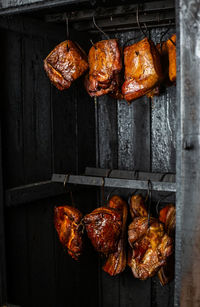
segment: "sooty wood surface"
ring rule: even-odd
[[[132,170],[175,172],[176,125],[176,107],[175,86],[166,89],[162,95],[155,97],[151,100],[146,97],[143,97],[135,101],[129,106],[126,101],[115,101],[107,95],[98,99],[98,111],[99,133],[98,137],[99,167],[104,168],[114,168]],[[100,278],[101,287],[100,290],[101,302],[100,306],[116,306],[121,307],[138,306],[138,305],[146,307],[150,306],[154,307],[173,306],[174,292],[174,282],[164,287],[161,286],[157,277],[155,277],[144,282],[134,279],[128,267],[122,274],[113,278],[108,276],[102,271]],[[132,44],[142,38],[140,31],[134,31],[118,34],[116,34],[121,46]],[[150,36],[156,44],[160,41],[160,36],[167,29],[151,30]],[[171,28],[166,36],[166,40],[175,31]],[[127,196],[127,192],[118,190],[116,193]],[[159,194],[154,193],[154,198],[159,200]]]
[[[3,64],[5,70],[3,88],[4,105],[3,128],[4,183],[7,188],[38,181],[50,179],[52,172],[66,172],[81,173],[87,165],[95,166],[95,152],[94,105],[79,83],[67,91],[61,93],[51,85],[43,69],[43,60],[55,45],[66,38],[58,31],[57,40],[48,38],[45,31],[37,37],[9,31],[2,33],[3,50],[5,60]],[[27,207],[21,206],[13,210],[6,210],[6,246],[8,281],[8,301],[21,306],[33,307],[48,306],[78,306],[82,305],[95,306],[98,299],[98,285],[97,272],[98,268],[97,259],[90,245],[86,247],[86,252],[80,263],[75,263],[66,253],[60,245],[53,224],[53,206],[71,201],[66,193],[63,197],[49,199],[32,204]],[[78,189],[75,193],[79,209],[84,208],[84,213],[88,213],[96,204],[96,190]],[[92,292],[88,300],[88,288]],[[31,26],[26,23],[25,27]]]
[[[55,45],[66,38],[62,31],[55,40],[55,35],[51,38],[50,33],[42,35],[42,27],[39,35],[33,36],[12,31],[2,33],[2,42],[6,56],[3,65],[5,73],[3,88],[4,101],[3,134],[4,181],[7,188],[49,179],[52,172],[81,174],[86,166],[95,166],[97,160],[98,167],[146,171],[175,172],[175,87],[168,88],[160,97],[151,100],[144,96],[129,105],[124,101],[117,101],[107,96],[97,99],[96,106],[94,100],[89,97],[83,88],[81,78],[66,91],[60,92],[51,85],[43,70],[42,61]],[[173,282],[164,288],[159,285],[157,277],[144,282],[134,279],[128,266],[120,276],[110,277],[101,270],[102,262],[87,239],[85,252],[79,263],[74,262],[65,252],[59,242],[53,226],[53,206],[70,202],[69,193],[60,197],[49,199],[6,211],[6,241],[8,284],[8,298],[10,302],[26,307],[66,307],[92,306],[107,307],[111,306],[122,307],[136,306],[149,307],[173,307]],[[98,200],[97,189],[73,187],[76,206],[85,214],[102,204]],[[140,31],[115,34],[123,47],[131,39],[130,44],[142,38]],[[159,36],[164,29],[151,33],[154,40],[159,40]],[[86,40],[81,46],[87,50],[89,39],[84,38],[81,33],[80,41]],[[126,198],[132,191],[116,191]],[[153,193],[155,199],[159,199],[159,193]],[[79,35],[75,39],[79,41]]]

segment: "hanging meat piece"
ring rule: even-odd
[[[131,268],[134,276],[139,279],[144,280],[150,277],[154,276],[159,269],[166,264],[167,259],[171,254],[173,250],[172,240],[164,231],[164,226],[155,219],[153,218],[150,219],[150,227],[148,227],[148,217],[136,217],[130,225],[128,233],[129,235],[129,242],[132,248],[131,254],[129,258],[129,265]]]
[[[170,204],[166,206],[160,211],[159,215],[159,219],[163,224],[164,222],[165,230],[168,235],[174,239],[175,234],[176,214],[176,210],[174,206]],[[162,268],[158,271],[158,275],[161,285],[163,286],[170,282],[174,277],[175,266],[175,262],[174,253],[167,259],[167,262],[165,266],[161,267]]]
[[[44,68],[50,80],[59,90],[63,90],[69,88],[72,82],[81,76],[88,68],[87,56],[81,48],[75,43],[69,40],[68,40],[61,43],[53,49],[49,55],[48,55],[44,61]]]
[[[164,41],[156,45],[156,47],[160,55],[162,68],[163,74],[163,80],[162,84],[165,86],[171,86],[172,84],[172,83],[169,78],[169,54],[168,49],[167,42]]]
[[[59,206],[54,208],[54,221],[55,227],[59,237],[59,239],[61,243],[67,250],[69,255],[76,260],[78,260],[79,256],[81,255],[83,242],[82,241],[82,226],[81,222],[82,218],[82,213],[77,209],[73,207],[65,205],[66,206]]]
[[[139,42],[125,48],[124,51],[125,77],[125,81],[122,87],[122,93],[127,101],[129,102],[151,92],[158,84],[162,82],[163,78],[160,56],[154,44],[151,40],[145,38]]]
[[[158,271],[160,267],[166,264],[167,259],[171,254],[173,249],[172,244],[172,240],[165,232],[163,224],[156,219],[151,217],[148,224],[147,210],[146,209],[145,203],[141,195],[133,195],[130,200],[130,210],[133,220],[128,229],[128,238],[129,244],[131,248],[129,251],[128,264],[131,268],[134,276],[137,278],[144,280],[154,275]]]
[[[103,40],[96,43],[92,46],[89,52],[88,58],[89,66],[89,74],[85,78],[85,86],[87,91],[91,97],[96,96],[101,96],[109,93],[118,92],[119,82],[119,74],[122,68],[121,57],[121,53],[118,45],[118,41],[115,39],[108,40]]]
[[[109,255],[103,267],[103,270],[109,274],[109,275],[114,276],[124,271],[124,270],[126,266],[126,232],[127,212],[128,214],[127,205],[126,203],[121,197],[117,196],[113,196],[109,201],[108,207],[120,210],[122,214],[122,229],[116,252]]]
[[[135,194],[137,195],[132,195],[130,199],[130,211],[132,219],[134,219],[136,217],[147,217],[148,214],[147,211],[143,197],[139,194]]]
[[[172,83],[176,82],[176,34],[173,34],[171,38],[166,42],[168,50],[169,62],[169,78]]]
[[[101,207],[96,209],[92,212],[84,217],[84,222],[88,236],[92,243],[92,244],[97,251],[106,255],[112,253],[116,251],[118,247],[118,241],[119,241],[122,229],[122,214],[120,210],[113,208],[105,207]]]

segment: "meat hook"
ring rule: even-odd
[[[67,15],[67,13],[65,13],[64,16],[65,16],[66,30],[67,44],[67,51],[69,51],[68,41],[69,39],[69,19]]]
[[[93,16],[93,23],[96,28],[109,40],[111,38],[96,24],[96,23],[94,15]]]
[[[146,198],[146,203],[148,200],[148,229],[150,226],[150,215],[152,199],[152,186],[153,188],[151,180],[149,178],[148,183],[148,190]]]
[[[158,207],[161,201],[165,199],[175,193],[173,192],[170,193],[159,199],[156,205],[156,210],[157,214],[159,214],[158,209]]]
[[[102,183],[101,187],[102,197],[102,203],[104,207],[105,197],[104,187],[105,185],[105,177],[102,177]]]
[[[137,5],[136,16],[136,18],[137,24],[141,32],[144,36],[149,38],[149,35],[147,34],[147,30],[146,23],[145,25],[144,23],[146,32],[142,29],[139,19],[139,5]]]
[[[68,174],[65,176],[64,183],[63,184],[65,189],[66,189],[66,192],[70,194],[70,198],[71,200],[72,206],[75,207],[75,203],[74,202],[72,190],[70,188],[66,188],[66,185],[68,184],[70,176],[70,174]]]

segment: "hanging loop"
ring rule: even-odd
[[[136,14],[136,18],[137,24],[142,34],[146,37],[148,37],[146,24],[145,23],[146,32],[142,29],[139,19],[139,3],[137,6]]]
[[[105,183],[105,177],[102,177],[101,193],[102,195],[102,204],[104,207],[105,199],[105,193],[104,189]]]
[[[67,45],[67,51],[69,51],[69,47],[68,43],[69,39],[69,19],[67,13],[64,14],[66,26],[66,31]]]
[[[94,15],[93,16],[93,23],[96,28],[109,40],[111,38],[96,24],[96,23]]]
[[[152,183],[150,179],[148,181],[148,190],[146,200],[148,204],[148,229],[150,226],[150,220],[151,210],[152,194]]]
[[[167,198],[168,197],[174,194],[174,192],[172,192],[159,199],[156,205],[156,211],[158,215],[159,213],[158,208],[160,204],[160,202]]]
[[[67,174],[65,177],[64,182],[63,184],[65,189],[66,189],[66,192],[70,194],[71,203],[74,208],[75,206],[72,190],[68,187],[67,189],[67,185],[69,181],[70,175],[71,174]]]
[[[64,180],[63,184],[65,189],[66,189],[66,186],[69,180],[70,174],[67,174],[64,179]]]

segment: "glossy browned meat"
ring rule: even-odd
[[[90,50],[88,55],[89,69],[89,74],[85,78],[85,85],[86,89],[90,96],[99,96],[107,94],[111,92],[117,91],[119,86],[119,73],[122,68],[121,57],[121,53],[116,39],[106,40],[100,41],[93,45]]]
[[[126,265],[126,232],[127,212],[128,214],[127,205],[126,203],[121,197],[117,196],[113,196],[109,201],[108,207],[117,209],[121,211],[122,215],[122,229],[116,252],[111,254],[110,254],[103,267],[103,270],[109,274],[109,275],[114,276],[120,273],[125,269]]]
[[[165,230],[170,237],[174,240],[175,233],[176,217],[176,211],[174,205],[171,205],[171,204],[166,206],[160,211],[159,216],[159,220],[164,223],[165,229]],[[167,262],[165,266],[161,267],[162,268],[158,271],[158,275],[161,285],[163,286],[170,282],[174,277],[175,263],[174,252],[167,260]]]
[[[143,197],[139,194],[135,194],[137,195],[132,195],[130,199],[130,211],[132,219],[134,219],[136,217],[147,217],[147,211]]]
[[[163,78],[159,52],[157,50],[154,44],[151,40],[145,38],[139,42],[125,48],[124,51],[125,76],[125,81],[122,87],[122,93],[127,101],[129,102],[142,96],[150,92],[161,82]]]
[[[59,90],[63,90],[69,88],[72,82],[81,76],[88,68],[87,57],[83,50],[75,43],[69,40],[61,43],[57,46],[51,52],[44,61],[44,68],[50,80]]]
[[[59,237],[59,239],[61,243],[67,250],[69,254],[70,255],[76,260],[78,260],[78,258],[81,254],[82,250],[82,228],[81,224],[82,216],[81,212],[77,209],[67,205],[65,206],[54,207],[54,221],[55,227]]]
[[[101,207],[96,209],[92,212],[84,217],[84,221],[86,228],[87,233],[95,249],[99,252],[108,255],[106,254],[112,253],[116,251],[118,246],[118,242],[121,234],[122,226],[122,215],[120,210],[112,208],[106,207]]]
[[[173,237],[174,235],[175,228],[176,224],[176,210],[173,204],[170,204],[166,206],[161,210],[160,209],[159,216],[159,220],[165,225],[165,229],[168,235]]]
[[[129,242],[133,248],[129,260],[129,264],[135,277],[144,280],[155,275],[155,274],[160,268],[162,266],[166,264],[166,261],[173,251],[172,240],[164,231],[163,225],[153,218],[150,219],[150,226],[148,229],[148,219],[145,217],[139,217],[135,218],[129,227]]]
[[[173,34],[171,38],[166,42],[168,50],[169,60],[169,77],[170,81],[174,83],[176,80],[176,45],[173,44],[172,41],[176,44],[176,34]]]

